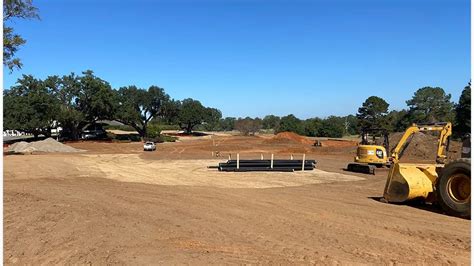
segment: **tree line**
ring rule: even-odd
[[[289,131],[308,136],[333,137],[341,137],[345,135],[357,135],[365,128],[378,128],[385,129],[390,132],[401,132],[413,123],[430,123],[448,121],[454,123],[454,133],[457,138],[471,131],[470,120],[470,102],[471,84],[469,83],[463,90],[458,103],[451,102],[451,95],[446,93],[441,87],[425,87],[418,89],[410,99],[406,101],[407,109],[389,111],[389,105],[383,98],[376,96],[371,96],[366,99],[355,115],[341,116],[330,116],[323,119],[316,117],[303,120],[299,119],[292,114],[281,117],[273,115],[268,115],[263,118],[240,118],[228,117],[220,119],[214,130],[238,130],[247,135],[254,134],[262,129],[271,130],[276,133],[285,131]]]
[[[398,132],[403,131],[413,123],[421,123],[452,122],[454,126],[453,132],[456,137],[461,137],[465,134],[470,133],[471,129],[470,121],[471,119],[470,105],[471,83],[464,87],[457,104],[451,101],[451,95],[446,93],[441,87],[425,87],[418,89],[410,99],[406,101],[407,109],[388,111],[389,104],[382,98],[376,96],[372,96],[367,99],[358,110],[357,116],[359,128],[365,128],[376,127]]]
[[[341,137],[344,135],[351,135],[358,134],[357,119],[354,115],[350,115],[342,117],[336,116],[330,116],[324,119],[318,118],[312,118],[303,120],[298,118],[295,115],[291,114],[286,116],[281,117],[273,115],[268,115],[262,118],[253,118],[249,117],[241,118],[230,117],[222,118],[213,130],[222,131],[227,131],[236,130],[245,135],[253,135],[263,130],[266,131],[276,133],[288,131],[303,135],[310,136],[333,137]]]
[[[193,130],[222,131],[238,130],[245,135],[252,135],[263,130],[276,133],[288,131],[307,136],[336,137],[359,134],[363,128],[383,128],[389,131],[402,131],[412,123],[428,123],[442,121],[452,121],[457,137],[470,132],[470,82],[463,90],[458,103],[451,102],[451,95],[438,87],[425,87],[418,89],[410,99],[406,101],[407,109],[389,111],[389,105],[383,98],[375,96],[368,97],[355,115],[342,116],[316,117],[302,120],[291,114],[283,117],[268,115],[262,118],[250,118],[222,117],[221,111],[215,108],[204,106],[200,101],[193,99],[175,100],[168,95],[163,88],[154,85],[145,90],[133,85],[113,89],[108,82],[96,76],[92,71],[88,70],[79,75],[73,73],[62,76],[48,76],[45,80],[38,79],[30,75],[23,75],[14,86],[4,92],[4,128],[24,131],[37,136],[41,134],[49,136],[52,128],[59,126],[62,128],[62,137],[69,139],[78,139],[84,127],[100,120],[116,120],[136,130],[142,138],[156,136],[157,132],[148,132],[152,123],[175,125],[190,134]],[[151,127],[155,131],[157,127]]]
[[[57,76],[48,76],[45,80],[38,79],[30,75],[23,75],[14,86],[4,92],[4,128],[18,130],[33,134],[36,137],[41,134],[49,136],[53,127],[61,126],[62,130],[62,137],[73,140],[78,139],[83,128],[87,125],[102,120],[116,120],[135,129],[143,139],[149,135],[147,130],[151,121],[160,121],[164,123],[177,125],[188,133],[191,133],[195,126],[203,124],[217,124],[222,115],[218,109],[203,106],[200,101],[189,98],[180,101],[171,98],[164,89],[157,86],[151,86],[147,89],[130,86],[113,89],[109,83],[95,75],[92,71],[88,70],[79,75],[73,73],[61,77]]]

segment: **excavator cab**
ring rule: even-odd
[[[357,163],[364,163],[371,164],[377,166],[383,166],[388,163],[388,159],[387,152],[389,149],[389,145],[388,132],[384,129],[380,129],[364,129],[361,135],[362,137],[361,142],[358,146],[357,155],[354,160]]]
[[[452,133],[452,126],[450,122],[442,122],[444,123],[424,124],[414,124],[407,129],[399,142],[392,152],[392,159],[393,163],[390,169],[385,186],[383,198],[388,202],[399,203],[416,199],[420,199],[426,202],[438,202],[441,207],[448,213],[454,215],[464,217],[470,216],[470,159],[463,158],[446,164],[449,147],[449,139]],[[436,158],[436,162],[431,164],[411,163],[401,163],[400,160],[412,137],[415,133],[422,132],[429,132],[432,131],[438,131],[439,133]]]
[[[389,165],[389,160],[387,151],[389,150],[389,144],[388,131],[384,129],[378,128],[363,128],[361,135],[361,141],[357,148],[357,153],[354,159],[354,163],[348,163],[347,170],[355,172],[368,173],[375,174],[375,168],[381,167]]]

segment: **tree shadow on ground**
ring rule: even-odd
[[[387,204],[402,205],[412,207],[421,210],[438,214],[455,217],[461,219],[471,220],[469,219],[471,218],[466,218],[453,216],[448,214],[443,211],[439,205],[435,204],[425,203],[424,201],[420,200],[414,200],[403,203],[389,203],[385,202],[383,197],[367,197],[382,204]]]
[[[188,133],[184,132],[170,133],[167,132],[166,135],[175,136],[203,136],[212,135],[204,132],[192,131],[194,132]]]

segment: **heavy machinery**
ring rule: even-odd
[[[442,122],[444,123],[424,124],[414,124],[408,128],[393,151],[392,156],[392,163],[384,190],[384,197],[385,201],[393,203],[400,203],[412,200],[422,200],[426,202],[437,203],[449,214],[464,217],[470,217],[470,205],[471,201],[470,184],[471,179],[470,166],[470,158],[463,158],[450,162],[446,164],[449,147],[449,141],[452,131],[452,126],[450,122]],[[401,163],[400,158],[416,132],[439,131],[436,159],[436,163],[429,164],[409,163]],[[466,154],[467,147],[464,147],[463,154]],[[470,141],[463,144],[469,143],[470,147]]]
[[[367,128],[363,130],[361,136],[361,141],[358,146],[357,150],[357,154],[354,159],[354,163],[348,163],[347,170],[355,172],[367,173],[371,174],[375,174],[375,168],[379,167],[388,166],[390,165],[390,161],[388,157],[389,144],[388,133],[385,129],[375,128]]]

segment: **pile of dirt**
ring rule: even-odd
[[[272,138],[264,141],[264,143],[271,144],[279,144],[296,143],[308,145],[313,145],[314,141],[310,139],[292,132],[281,132],[276,135]]]
[[[414,158],[423,160],[427,160],[436,158],[437,141],[437,137],[435,136],[419,132],[413,135],[410,142],[404,151],[402,156],[408,158]],[[400,140],[404,133],[405,132],[398,132],[390,135],[389,139],[392,152],[393,150]]]
[[[67,145],[61,143],[57,141],[52,138],[49,138],[44,140],[33,142],[28,143],[23,141],[12,144],[8,149],[8,152],[14,153],[25,154],[30,154],[34,152],[63,152],[67,153],[72,152],[80,152],[84,150],[76,149]]]
[[[436,158],[438,142],[438,135],[435,135],[428,133],[419,132],[412,135],[410,142],[406,148],[403,153],[402,158],[416,160],[421,160],[425,161],[432,160],[434,161]],[[450,146],[450,151],[448,155],[448,159],[454,159],[459,157],[459,151],[460,147],[459,142],[451,141]],[[394,133],[389,136],[390,148],[392,152],[400,140],[404,133],[399,131],[398,133]]]

